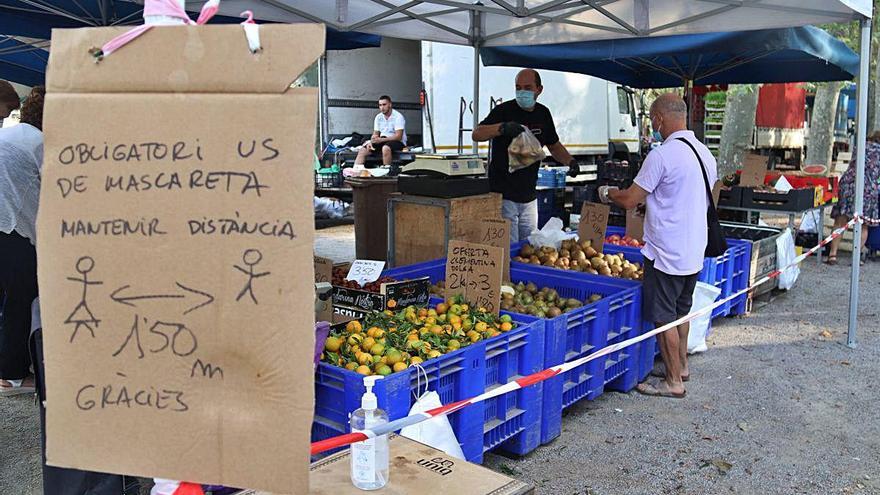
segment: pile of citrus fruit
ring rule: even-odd
[[[348,323],[343,331],[331,333],[325,342],[321,360],[326,363],[344,368],[365,375],[386,375],[404,370],[410,366],[441,356],[480,341],[492,338],[513,329],[515,324],[509,315],[496,316],[482,308],[474,308],[459,298],[425,308],[410,306],[398,312],[387,311],[371,313],[361,321],[355,320]]]

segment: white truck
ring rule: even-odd
[[[473,48],[455,45],[383,38],[381,47],[328,53],[321,78],[322,94],[322,135],[370,134],[373,118],[378,111],[376,101],[381,94],[391,94],[396,107],[407,118],[407,135],[420,135],[424,149],[446,154],[471,153],[472,143],[470,136],[473,122]],[[605,160],[611,142],[632,154],[638,154],[640,147],[637,110],[632,92],[623,86],[586,75],[540,70],[544,90],[538,101],[550,109],[561,141],[573,155],[586,164]],[[481,67],[479,119],[485,118],[493,104],[513,98],[515,76],[519,69],[503,67]],[[420,106],[420,88],[425,90],[430,113]],[[489,143],[480,143],[481,154],[487,154]]]
[[[609,143],[616,143],[626,148],[630,154],[639,154],[640,140],[637,111],[632,91],[620,85],[586,75],[545,70],[539,70],[544,89],[538,101],[550,109],[561,141],[573,156],[585,163],[595,163],[609,155]],[[424,112],[422,125],[425,146],[443,154],[470,153],[472,149],[471,132],[473,121],[473,48],[433,42],[421,42],[421,75],[431,112]],[[519,68],[499,67],[480,67],[479,120],[485,118],[494,105],[513,98],[515,90],[514,80]],[[488,143],[479,143],[480,154],[488,153]]]

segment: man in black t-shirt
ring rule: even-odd
[[[540,162],[536,162],[530,166],[511,173],[509,169],[508,147],[514,138],[524,131],[524,125],[532,132],[542,145],[548,148],[552,157],[558,162],[569,166],[569,176],[575,176],[580,172],[577,163],[559,140],[551,114],[548,108],[536,102],[543,89],[539,74],[534,69],[524,69],[518,73],[515,82],[516,98],[497,105],[472,133],[473,141],[491,141],[489,176],[491,191],[503,194],[502,216],[511,221],[511,242],[525,240],[532,231],[537,230],[537,203],[536,185]]]

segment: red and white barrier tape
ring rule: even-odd
[[[805,259],[844,233],[858,221],[864,221],[863,217],[856,216],[843,227],[836,229],[816,246],[798,256],[790,263],[758,280],[751,286],[738,291],[725,298],[718,301],[711,305],[641,335],[606,347],[587,356],[552,367],[507,383],[490,391],[471,398],[448,404],[422,413],[418,413],[395,420],[371,430],[345,434],[311,443],[311,454],[314,455],[364,440],[396,431],[404,427],[420,423],[429,419],[453,413],[469,405],[495,397],[541,382],[589,362],[638,343],[712,311],[716,308],[750,291],[776,277],[786,270],[801,263]]]

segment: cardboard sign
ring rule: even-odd
[[[610,209],[608,205],[597,203],[584,202],[582,206],[580,220],[578,228],[578,236],[581,241],[587,240],[591,240],[591,245],[597,252],[601,252],[604,245],[605,237]]]
[[[766,157],[751,155],[747,155],[744,161],[743,167],[740,178],[740,186],[748,188],[759,186],[764,184],[767,171],[767,162]]]
[[[48,463],[53,466],[264,489],[284,493],[305,493],[308,489],[309,443],[313,409],[314,288],[307,258],[313,253],[312,158],[318,90],[288,86],[323,53],[324,27],[318,24],[259,25],[262,52],[250,53],[241,25],[163,27],[150,30],[96,64],[90,52],[129,28],[54,29],[48,69],[44,118],[45,146],[37,245],[48,401],[46,420]],[[97,116],[86,125],[83,116]]]
[[[342,306],[367,312],[374,311],[382,311],[385,309],[386,299],[384,295],[356,289],[334,286],[333,289],[333,302],[334,306]]]
[[[333,262],[326,258],[315,256],[314,257],[315,283],[327,282],[331,284],[332,280]]]
[[[366,260],[355,260],[352,264],[346,277],[346,280],[358,282],[361,286],[375,281],[380,277],[385,265],[385,261]]]
[[[626,235],[641,242],[644,236],[644,226],[645,218],[644,213],[635,208],[631,210],[626,210],[626,218],[625,235]]]
[[[449,240],[446,268],[446,300],[458,295],[464,295],[465,299],[472,305],[484,308],[488,311],[498,314],[500,307],[500,293],[502,273],[503,248],[494,247],[455,240]]]
[[[489,218],[471,222],[467,229],[467,235],[459,239],[469,242],[502,248],[504,249],[503,266],[503,280],[510,280],[510,221],[502,218]]]
[[[429,277],[423,277],[418,279],[398,282],[386,283],[381,285],[381,292],[385,297],[386,305],[389,309],[402,308],[409,306],[425,306],[429,303],[431,285]]]

